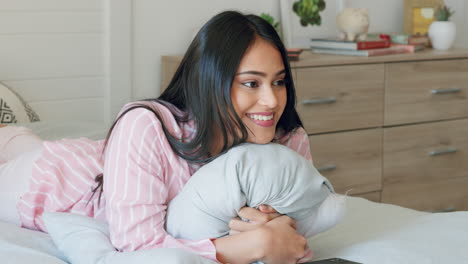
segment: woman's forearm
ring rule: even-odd
[[[213,242],[216,248],[217,253],[216,257],[221,263],[240,264],[244,264],[251,263],[257,260],[262,259],[262,251],[261,247],[258,242],[261,237],[259,230],[254,230],[240,233],[216,239]]]

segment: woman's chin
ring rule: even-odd
[[[274,137],[272,136],[270,137],[256,138],[250,139],[250,138],[246,141],[250,143],[261,144],[266,144],[271,143]]]

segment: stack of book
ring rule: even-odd
[[[372,38],[368,40],[360,41],[348,41],[337,39],[324,38],[320,39],[311,39],[311,48],[313,52],[317,53],[360,56],[374,56],[405,53],[412,53],[424,49],[425,45],[415,45],[414,43],[394,42],[390,35],[383,35],[378,38]]]
[[[288,50],[287,48],[287,52],[288,60],[291,61],[298,61],[299,59],[299,55],[302,53],[303,49],[295,48],[289,48]]]

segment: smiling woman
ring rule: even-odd
[[[46,230],[42,216],[44,212],[71,212],[99,219],[109,223],[110,239],[114,247],[121,251],[164,248],[177,248],[189,251],[213,260],[230,263],[248,263],[259,260],[269,263],[295,263],[306,254],[306,239],[295,231],[295,220],[286,215],[282,216],[267,205],[241,210],[238,216],[251,221],[230,228],[239,234],[213,240],[208,238],[192,241],[177,239],[169,235],[164,228],[167,204],[179,193],[190,178],[200,167],[222,155],[234,147],[246,142],[265,144],[275,142],[286,146],[305,158],[307,163],[311,160],[308,138],[295,107],[295,91],[285,49],[275,29],[260,17],[231,11],[226,11],[215,16],[207,22],[193,40],[167,88],[160,97],[131,103],[124,106],[104,141],[94,141],[87,139],[67,139],[39,144],[40,156],[31,160],[26,168],[30,168],[30,174],[22,175],[24,179],[31,178],[30,189],[19,199],[18,206],[21,225],[31,229]],[[10,179],[12,175],[2,174],[0,166],[0,179]],[[6,161],[6,166],[14,167],[14,161]]]
[[[270,43],[262,39],[257,37],[242,59],[231,89],[231,96],[235,111],[249,130],[247,140],[250,142],[263,144],[273,141],[276,131],[276,126],[285,108],[287,100],[287,91],[285,85],[285,75],[284,64],[278,50]]]

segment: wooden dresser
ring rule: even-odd
[[[437,51],[429,50],[413,54],[404,54],[373,57],[358,57],[314,54],[309,52],[301,53],[301,60],[291,63],[296,86],[299,113],[310,136],[311,151],[315,166],[331,181],[337,192],[364,197],[368,199],[426,211],[468,210],[468,50]],[[163,56],[162,88],[166,86],[180,61],[181,56]]]

